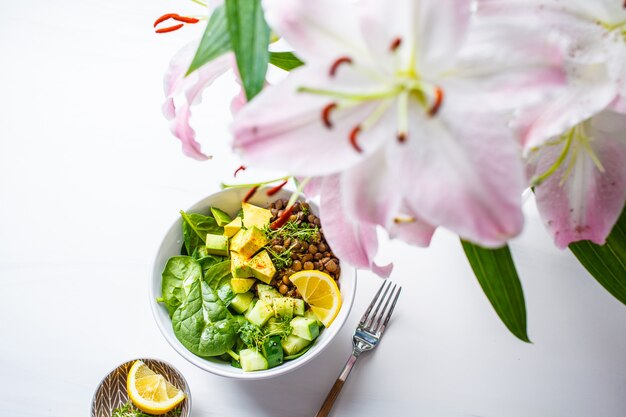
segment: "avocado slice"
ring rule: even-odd
[[[218,225],[218,226],[222,227],[231,222],[231,219],[229,215],[220,209],[215,207],[211,207],[211,212],[216,221]]]
[[[276,269],[267,251],[263,250],[253,257],[248,263],[249,266],[254,276],[261,281],[267,284],[269,284],[276,273]]]
[[[242,227],[242,221],[240,217],[236,217],[236,218],[224,226],[224,236],[226,236],[230,238],[237,234]]]
[[[243,224],[246,228],[250,228],[254,226],[261,229],[267,225],[269,225],[272,215],[270,211],[266,209],[247,203],[242,203],[243,217]]]
[[[234,293],[238,294],[241,293],[245,293],[249,291],[255,282],[255,278],[232,278],[230,283]]]
[[[228,256],[229,243],[227,237],[222,235],[207,234],[206,239],[206,253],[221,256]]]
[[[230,249],[238,253],[247,259],[251,258],[256,252],[268,243],[268,239],[262,231],[256,227],[252,226],[250,229],[242,229],[233,236],[230,243]]]

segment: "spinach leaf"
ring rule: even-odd
[[[162,273],[162,296],[156,301],[164,302],[171,317],[179,306],[183,304],[193,282],[202,278],[202,271],[201,266],[194,258],[187,256],[174,256],[169,259],[166,264]]]
[[[180,213],[183,219],[182,230],[184,242],[187,253],[192,254],[199,247],[205,245],[206,237],[207,233],[218,234],[223,234],[223,228],[218,226],[217,223],[213,217],[195,213],[186,213],[181,210]]]
[[[205,280],[214,291],[216,291],[220,299],[228,306],[231,302],[235,295],[232,289],[230,267],[231,265],[230,260],[226,260],[215,264],[207,270],[204,276]]]
[[[217,356],[227,352],[234,345],[239,325],[215,292],[203,279],[193,281],[186,302],[175,311],[172,320],[175,335],[188,350],[199,356]]]
[[[221,256],[209,254],[207,252],[206,246],[203,245],[196,247],[196,248],[191,256],[196,259],[200,263],[202,267],[203,275],[214,265],[218,263],[222,262],[226,259]]]

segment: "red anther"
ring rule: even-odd
[[[391,43],[389,48],[391,52],[395,52],[402,42],[402,40],[400,37],[396,37]]]
[[[352,64],[352,61],[353,62],[351,58],[346,56],[344,56],[339,58],[334,62],[330,68],[329,73],[331,77],[335,75],[338,68],[341,64]]]
[[[274,230],[278,229],[284,225],[289,219],[292,214],[293,206],[294,205],[291,205],[285,209],[282,215],[275,220],[275,221],[270,224],[270,229]]]
[[[242,202],[246,203],[247,202],[253,197],[257,190],[258,190],[259,186],[258,185],[251,188],[244,197],[242,201]]]
[[[361,130],[361,126],[357,125],[358,126],[354,127],[350,133],[349,138],[350,143],[356,151],[360,153],[363,152],[362,148],[358,145],[357,141],[357,137]]]
[[[172,13],[167,13],[169,14],[165,14],[158,18],[154,23],[153,27],[155,27],[160,23],[164,21],[179,15]]]
[[[405,143],[407,136],[406,132],[399,132],[397,135],[397,139],[399,143]]]
[[[194,24],[199,22],[199,19],[190,17],[175,15],[171,18],[174,19],[174,20],[186,23]]]
[[[243,165],[240,166],[240,167],[236,169],[233,175],[235,178],[239,172],[242,171],[246,170],[246,167]]]
[[[330,119],[330,113],[337,107],[337,103],[330,103],[323,108],[322,113],[322,120],[325,126],[329,129],[333,128],[332,122]]]
[[[438,112],[442,104],[444,96],[443,90],[439,87],[435,87],[435,100],[432,106],[429,110],[428,112],[428,116],[431,117],[435,116]]]
[[[283,182],[278,185],[267,190],[266,195],[268,196],[272,196],[281,190],[288,182],[288,180],[284,180]]]
[[[181,23],[181,24],[176,25],[164,28],[158,29],[154,32],[157,33],[166,33],[174,31],[179,29],[183,27],[185,25]]]

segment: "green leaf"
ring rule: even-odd
[[[219,6],[213,12],[208,22],[204,33],[195,55],[191,63],[186,75],[188,75],[202,66],[227,52],[231,49],[230,38],[228,30],[224,6]]]
[[[604,288],[622,303],[626,304],[626,208],[621,215],[607,239],[605,244],[601,246],[588,241],[583,241],[570,244],[569,248],[588,271]]]
[[[213,217],[195,213],[186,213],[181,210],[180,213],[183,220],[182,227],[183,238],[186,251],[189,254],[196,252],[197,248],[205,244],[206,236],[208,234],[223,234],[223,228],[219,227]]]
[[[462,245],[468,260],[484,292],[502,321],[511,332],[522,341],[530,342],[527,333],[527,322],[524,296],[520,281],[508,246],[497,249],[489,249],[480,247],[466,241],[462,240]]]
[[[269,57],[269,63],[283,70],[290,71],[300,66],[304,65],[304,62],[302,61],[296,56],[291,52],[270,52]]]
[[[260,0],[225,0],[225,5],[227,22],[232,49],[236,57],[239,73],[248,102],[263,89],[269,60],[268,48],[270,36],[270,30],[264,18],[264,14]]]

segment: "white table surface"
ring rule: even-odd
[[[154,35],[150,23],[162,13],[197,10],[191,2],[158,0],[119,1],[69,0],[61,2],[27,0],[0,4],[0,77],[2,81],[0,113],[0,416],[86,416],[97,384],[116,365],[137,357],[158,357],[174,364],[186,375],[193,395],[193,416],[313,416],[349,354],[351,330],[380,282],[370,273],[359,273],[356,304],[345,328],[325,352],[302,369],[273,380],[243,383],[208,374],[183,360],[162,338],[150,314],[148,288],[153,258],[161,238],[179,211],[218,189],[240,163],[229,149],[227,101],[237,89],[227,76],[205,95],[205,102],[196,117],[204,145],[216,158],[202,163],[184,157],[160,113],[162,76],[170,57],[178,48],[201,33],[202,27],[189,28],[169,35]],[[530,200],[526,206],[528,217],[525,233],[511,244],[527,299],[529,334],[534,344],[518,342],[502,325],[474,279],[455,236],[438,230],[429,249],[413,248],[397,242],[383,242],[379,259],[396,261],[393,278],[405,287],[394,317],[381,346],[358,363],[335,408],[335,416],[626,417],[626,308],[601,288],[568,253],[553,249]],[[252,179],[266,178],[266,173],[246,173]]]

